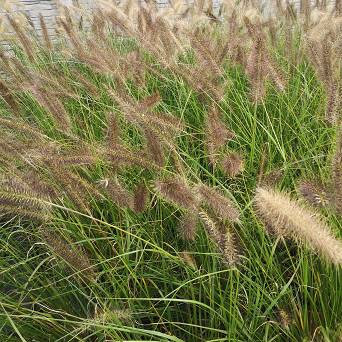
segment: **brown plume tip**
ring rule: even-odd
[[[121,141],[120,138],[120,129],[118,121],[115,114],[113,112],[109,112],[107,118],[107,128],[106,137],[108,148],[114,149]]]
[[[303,197],[306,200],[311,204],[317,207],[325,207],[328,203],[328,199],[327,194],[322,184],[319,184],[315,182],[306,180],[301,180],[303,181],[299,182],[298,187],[300,193]]]
[[[136,213],[140,213],[144,211],[145,211],[148,198],[148,190],[144,183],[142,181],[137,187],[134,194],[134,210]]]
[[[222,168],[225,173],[228,177],[235,177],[239,174],[243,172],[244,168],[244,161],[242,157],[239,153],[234,152],[230,152],[223,160],[222,163]]]
[[[209,216],[207,212],[202,211],[199,213],[199,217],[202,223],[209,236],[213,241],[220,252],[222,256],[222,260],[225,265],[229,267],[233,266],[238,262],[238,257],[235,246],[233,237],[230,232],[225,226],[223,230],[221,225],[215,220]]]
[[[54,232],[50,230],[43,228],[40,232],[43,240],[51,249],[55,253],[73,268],[79,272],[83,277],[94,280],[96,277],[95,269],[94,268],[89,257],[84,249],[78,246],[74,246],[70,244],[63,238]]]
[[[335,149],[334,154],[332,159],[331,182],[330,189],[331,187],[330,196],[331,202],[337,213],[342,214],[342,125],[340,124],[337,129],[337,136]]]
[[[169,178],[164,180],[160,180],[155,183],[155,188],[158,193],[167,200],[182,208],[187,209],[191,211],[196,211],[198,206],[198,201],[192,190],[185,180],[179,177]]]
[[[289,312],[283,309],[280,309],[277,313],[277,319],[280,324],[284,329],[288,329],[289,327],[293,322],[293,320]]]
[[[194,241],[196,238],[197,227],[198,219],[197,215],[193,213],[186,212],[185,214],[184,212],[182,219],[181,218],[180,231],[181,237],[185,240],[190,241]]]
[[[139,104],[138,104],[142,111],[145,111],[153,109],[156,106],[161,102],[161,97],[157,91],[156,93],[150,96],[145,97],[143,100],[139,101]]]
[[[163,167],[165,163],[165,159],[163,146],[162,145],[161,140],[158,136],[153,130],[149,129],[144,129],[144,133],[146,140],[146,149],[147,155],[151,156],[150,157],[158,166]]]
[[[130,209],[134,208],[134,199],[131,193],[126,189],[124,187],[117,179],[103,179],[98,182],[101,188],[102,188],[109,198],[112,201],[118,206],[122,208],[130,208]]]
[[[31,190],[30,187],[21,180],[13,180],[6,183],[6,180],[2,182],[0,190],[0,214],[6,214],[14,217],[16,215],[26,218],[32,218],[42,222],[50,220],[52,217],[52,207],[49,201]]]
[[[207,205],[215,212],[218,217],[222,219],[226,219],[235,222],[239,222],[239,214],[240,214],[238,209],[232,201],[219,191],[204,184],[200,184],[197,188],[198,193],[202,202]]]
[[[8,106],[13,112],[15,115],[19,115],[19,106],[16,101],[16,100],[11,91],[1,79],[0,80],[0,97],[2,97]]]
[[[217,108],[218,107],[213,107],[208,114],[206,125],[206,141],[207,151],[210,162],[214,165],[218,162],[218,153],[223,144],[234,138],[235,134],[231,131],[227,129],[221,119],[221,116]]]
[[[179,253],[179,255],[186,265],[187,265],[194,269],[197,269],[197,265],[196,262],[194,258],[190,253],[186,251],[183,251]]]

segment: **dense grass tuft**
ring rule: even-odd
[[[17,40],[11,54],[0,53],[0,324],[0,341],[314,341],[338,341],[342,338],[341,219],[342,176],[341,171],[341,19],[338,6],[332,14],[303,6],[300,15],[278,4],[278,15],[268,20],[244,2],[233,7],[223,6],[219,17],[205,6],[185,8],[180,5],[162,13],[149,6],[136,8],[129,2],[123,6],[109,6],[83,21],[83,30],[69,9],[59,21],[58,36],[50,36],[42,17],[43,36],[38,41],[9,15]]]

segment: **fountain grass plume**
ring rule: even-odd
[[[261,188],[257,188],[255,198],[256,212],[266,224],[271,226],[275,234],[280,236],[293,238],[301,242],[305,242],[309,247],[327,260],[336,265],[342,265],[342,242],[335,238],[330,228],[318,214],[306,208],[296,201],[292,199],[288,194],[269,189]]]

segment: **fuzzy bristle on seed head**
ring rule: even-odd
[[[28,37],[23,29],[13,16],[8,14],[7,18],[10,24],[14,30],[18,39],[20,42],[30,62],[34,62],[35,58],[32,41]]]
[[[232,231],[231,229],[232,227],[222,222],[220,224],[220,231],[222,235],[222,252],[224,257],[224,261],[226,265],[230,266],[234,266],[238,264],[240,260],[240,256],[238,252],[236,237]]]
[[[332,159],[331,184],[330,189],[331,197],[331,202],[336,211],[340,214],[342,213],[342,123],[337,128],[337,134],[334,154]]]
[[[195,195],[185,179],[176,176],[176,177],[169,178],[161,180],[155,182],[155,188],[158,193],[167,200],[180,207],[186,209],[190,211],[197,211],[198,203],[197,197]]]
[[[43,177],[43,175],[38,172],[34,170],[25,170],[25,171],[22,175],[18,174],[21,176],[20,180],[24,182],[28,187],[32,193],[35,193],[37,197],[38,196],[47,200],[53,199],[51,200],[53,200],[57,199],[60,194],[56,188],[52,184],[49,180]]]
[[[150,96],[145,97],[143,100],[139,101],[139,104],[138,104],[142,111],[150,110],[158,104],[161,100],[161,98],[158,92],[156,92],[156,93]]]
[[[235,177],[243,171],[244,167],[244,161],[240,154],[235,152],[231,152],[226,156],[225,157],[222,162],[222,168],[225,173],[230,177]]]
[[[300,205],[296,200],[292,200],[288,195],[271,189],[257,188],[255,198],[254,199],[258,215],[262,218],[264,222],[272,227],[275,233],[280,236],[293,238],[299,241],[305,242],[312,249],[328,260],[337,265],[342,264],[342,242],[335,238],[331,230],[316,213]]]
[[[160,167],[156,164],[144,153],[146,151],[141,151],[139,154],[123,145],[116,145],[114,149],[107,150],[109,149],[101,150],[99,151],[104,154],[105,159],[110,163],[113,168],[118,169],[122,167],[132,166],[134,165],[139,166],[143,168],[150,169],[158,168]]]
[[[337,82],[333,81],[328,85],[326,86],[327,100],[325,115],[325,117],[326,121],[332,124],[338,124],[340,121],[342,117],[341,103],[342,95],[342,87],[340,83],[341,82]]]
[[[14,96],[13,95],[11,91],[4,82],[0,79],[0,97],[2,97],[8,106],[13,112],[15,116],[19,115],[19,107]]]
[[[196,238],[197,228],[198,218],[197,213],[195,213],[185,212],[182,217],[181,219],[180,226],[179,231],[180,229],[180,234],[184,241],[185,240],[190,241],[194,241]]]
[[[153,130],[149,129],[144,129],[144,134],[146,141],[146,152],[149,156],[158,166],[163,167],[165,163],[164,151],[161,140],[159,137]]]
[[[238,209],[232,201],[221,192],[204,184],[201,184],[196,187],[199,196],[202,202],[210,207],[217,215],[219,218],[229,220],[233,222],[239,222],[239,214],[240,214]]]
[[[234,138],[235,134],[227,128],[222,120],[222,115],[219,111],[219,109],[215,106],[211,108],[212,109],[208,112],[207,123],[207,133],[211,135],[211,139],[216,141],[217,144],[221,144],[226,142]]]
[[[115,322],[119,321],[127,323],[131,321],[132,317],[132,312],[128,309],[111,309],[110,306],[102,309],[97,309],[94,316],[94,320],[99,322],[103,324],[106,323]]]
[[[220,244],[222,239],[222,235],[215,221],[211,218],[207,212],[203,211],[199,212],[199,217],[209,235],[210,236],[211,236],[216,243]]]
[[[135,190],[134,195],[134,210],[136,213],[140,213],[144,211],[146,207],[146,205],[148,198],[148,190],[145,184],[143,182],[139,184]]]
[[[108,115],[107,120],[107,132],[106,136],[107,144],[108,148],[112,149],[120,143],[120,130],[118,121],[115,114],[111,111]]]
[[[71,132],[71,119],[69,114],[66,110],[61,100],[57,97],[48,92],[47,88],[45,87],[34,84],[30,85],[30,91],[40,105],[48,111],[51,115],[58,129],[64,132]]]
[[[56,254],[60,257],[67,263],[80,273],[84,277],[90,279],[95,279],[96,274],[88,255],[84,249],[78,246],[73,246],[68,243],[68,241],[63,238],[58,234],[46,228],[41,228],[40,233],[43,240],[52,250]]]
[[[45,47],[49,50],[53,49],[52,48],[52,42],[51,42],[47,27],[44,17],[40,12],[39,18],[40,26],[40,27],[43,34],[44,44],[45,42]]]
[[[219,151],[223,145],[230,140],[234,138],[235,134],[225,127],[225,125],[222,120],[221,116],[217,108],[213,107],[208,113],[206,124],[206,145],[209,161],[210,159],[211,164],[216,165],[219,159]]]
[[[315,182],[306,180],[304,180],[299,183],[299,191],[304,198],[310,203],[315,206],[320,207],[325,207],[328,203],[328,197],[326,192],[322,184],[319,184]]]
[[[192,255],[188,252],[187,251],[183,251],[179,253],[180,258],[181,257],[185,264],[186,264],[192,268],[195,269],[197,268],[196,262]]]
[[[217,248],[220,252],[222,256],[223,263],[229,267],[234,266],[237,262],[238,258],[232,235],[230,233],[227,229],[223,229],[220,227],[220,223],[215,220],[205,211],[199,212],[199,217],[205,228],[208,234],[215,244]]]
[[[290,316],[289,312],[283,309],[280,309],[278,312],[278,318],[279,322],[283,328],[288,329],[290,325],[292,322],[291,316]]]
[[[122,208],[127,208],[134,209],[134,199],[131,193],[126,189],[124,187],[117,179],[112,179],[110,180],[105,181],[107,182],[102,182],[102,188],[107,195],[109,199],[115,203],[117,205]]]
[[[58,164],[57,160],[48,160],[44,163],[48,169],[50,174],[61,189],[66,194],[68,199],[81,210],[85,212],[89,212],[89,204],[90,196],[98,197],[101,195],[96,188],[89,182],[84,178],[80,176],[77,172],[73,172],[68,167],[67,169],[64,165]]]
[[[33,192],[27,184],[24,184],[20,179],[17,183],[13,182],[10,184],[2,184],[0,191],[0,212],[13,216],[17,215],[24,217],[37,219],[40,221],[46,221],[51,218],[52,210],[51,203],[37,193]]]

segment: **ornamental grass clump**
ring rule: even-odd
[[[273,12],[268,12],[255,1],[223,1],[219,9],[209,1],[197,1],[190,5],[178,0],[162,10],[152,1],[101,1],[91,14],[76,6],[64,9],[56,20],[56,30],[51,30],[49,19],[42,15],[26,25],[22,15],[4,9],[7,15],[0,18],[0,41],[11,39],[8,52],[0,47],[0,279],[0,341],[142,341],[272,341],[337,340],[342,317],[340,268],[342,263],[341,220],[341,25],[340,0],[330,7],[324,0],[311,5],[305,0],[297,11],[294,4],[276,1]],[[264,234],[264,227],[279,239],[275,243]],[[302,252],[306,247],[315,252],[317,257]],[[297,193],[302,198],[296,199],[287,193]],[[316,262],[319,257],[329,262]]]

